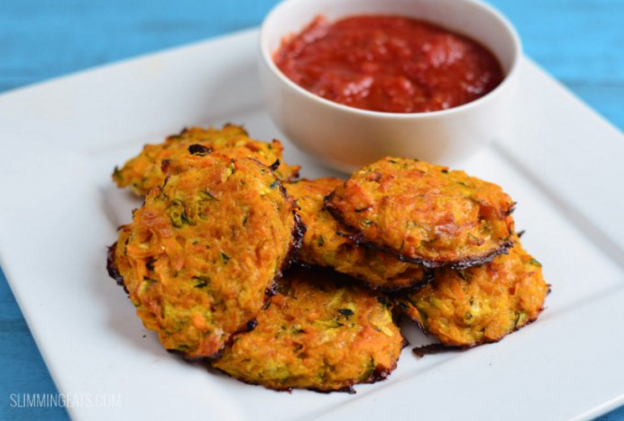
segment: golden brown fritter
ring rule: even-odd
[[[233,158],[251,157],[266,165],[271,165],[279,159],[280,163],[274,174],[281,180],[288,180],[297,176],[299,167],[286,165],[283,160],[283,146],[278,140],[274,140],[270,143],[262,142],[249,138],[247,132],[241,127],[233,125],[227,125],[220,129],[209,128],[205,129],[194,127],[185,129],[178,135],[169,136],[163,143],[154,145],[145,145],[141,153],[127,162],[121,169],[115,168],[113,179],[120,188],[128,187],[137,195],[144,196],[153,188],[161,185],[165,177],[164,173],[168,164],[173,161],[188,154],[188,150],[191,145],[198,144],[226,156]]]
[[[510,214],[515,203],[498,186],[467,175],[462,171],[450,171],[445,167],[410,159],[386,157],[355,172],[347,182],[337,188],[325,201],[326,208],[340,221],[358,233],[355,239],[393,254],[400,259],[431,267],[450,266],[456,268],[464,268],[484,263],[511,246],[510,237],[513,232],[513,220]]]
[[[279,284],[277,293],[258,316],[258,323],[253,331],[235,335],[231,345],[227,347],[220,359],[213,362],[213,366],[247,383],[259,384],[271,389],[286,390],[293,388],[306,388],[321,391],[351,391],[352,384],[371,383],[385,378],[396,366],[404,341],[399,329],[393,321],[391,305],[381,296],[347,282],[334,283],[338,274],[325,270],[308,270],[299,268],[286,274]]]
[[[148,195],[143,206],[134,213],[132,224],[122,227],[117,245],[109,253],[109,274],[124,284],[145,326],[157,332],[165,348],[182,352],[186,358],[216,357],[232,334],[245,330],[264,305],[266,291],[273,291],[275,279],[280,277],[282,269],[288,262],[292,249],[300,245],[298,218],[294,213],[294,204],[269,168],[252,159],[244,158],[236,160],[214,154],[204,156],[188,156],[177,166],[185,166],[185,171],[170,176],[162,188],[155,188]]]
[[[419,324],[422,330],[437,337],[442,343],[448,346],[470,347],[481,344],[499,341],[508,334],[535,320],[541,312],[549,288],[542,276],[541,264],[526,252],[516,237],[514,247],[510,249],[508,255],[499,255],[491,262],[483,266],[456,271],[445,268],[435,270],[435,280],[420,290],[403,295],[398,300],[405,313]]]
[[[345,235],[349,231],[334,219],[330,213],[323,208],[323,199],[344,181],[334,178],[322,178],[315,180],[302,180],[284,185],[289,195],[295,199],[299,207],[298,212],[307,228],[300,254],[300,260],[307,264],[333,268],[337,271],[354,277],[364,282],[374,289],[389,291],[397,290],[415,286],[427,282],[430,278],[429,271],[425,271],[421,266],[402,262],[390,255],[379,251],[357,245]]]

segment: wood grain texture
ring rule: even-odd
[[[0,93],[29,84],[99,65],[200,40],[259,25],[263,17],[277,0],[235,0],[227,2],[212,0],[180,0],[176,2],[128,0],[1,0],[0,8]],[[624,129],[624,35],[624,0],[490,0],[493,4],[506,14],[516,25],[522,37],[526,53],[616,126]],[[3,369],[0,384],[0,419],[31,420],[67,420],[67,414],[63,408],[28,409],[11,407],[11,394],[28,393],[57,393],[4,276],[0,272],[0,365]],[[624,421],[624,407],[602,417],[599,421]]]

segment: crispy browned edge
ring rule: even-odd
[[[270,287],[266,289],[265,294],[264,305],[276,293],[277,281],[282,278],[283,274],[297,259],[299,251],[301,248],[306,228],[296,211],[296,207],[293,203],[293,215],[294,223],[289,250],[281,266],[277,271],[273,279]],[[220,350],[210,356],[206,356],[194,358],[187,357],[183,352],[172,349],[166,349],[171,353],[180,354],[185,360],[190,361],[211,360],[218,359],[222,354],[229,342],[235,334],[251,331],[256,327],[257,321],[255,317],[248,321],[244,328],[231,334],[229,339]],[[126,294],[129,294],[123,278],[114,262],[114,258],[117,241],[108,247],[107,256],[107,270],[110,277],[115,280],[117,284],[123,287]],[[285,189],[280,181],[276,178],[280,190],[287,200],[291,200],[290,199]],[[273,172],[273,167],[277,164],[279,167],[279,160],[269,167]],[[258,162],[260,165],[264,165]]]
[[[376,292],[390,294],[398,292],[406,292],[418,289],[427,285],[434,279],[434,273],[429,267],[423,267],[424,275],[422,279],[416,282],[413,282],[403,287],[385,287],[377,285],[364,279],[347,274],[341,274],[350,277],[358,283]],[[338,219],[335,221],[338,222],[340,230],[336,234],[349,240],[356,246],[361,246],[352,237],[356,234],[345,232],[350,229]],[[302,261],[298,261],[297,264],[307,268],[329,269],[334,270],[334,268],[330,266],[325,266],[306,263]],[[310,181],[307,179],[302,179],[301,181]],[[333,214],[329,214],[335,218]]]
[[[420,281],[412,283],[403,287],[385,287],[377,285],[363,279],[355,277],[353,275],[343,274],[352,278],[355,283],[375,292],[386,294],[391,294],[415,291],[431,283],[435,277],[433,271],[423,266],[424,276]],[[314,269],[326,269],[335,270],[330,266],[313,265],[301,261],[297,261],[297,264],[303,267]]]
[[[508,238],[501,240],[500,247],[482,255],[449,261],[406,256],[387,246],[379,244],[366,238],[363,233],[347,223],[339,211],[331,202],[335,191],[324,198],[324,208],[329,211],[335,219],[350,230],[356,234],[344,234],[356,244],[375,249],[393,256],[401,261],[420,265],[430,269],[444,267],[448,267],[452,269],[464,269],[475,266],[479,266],[492,261],[495,256],[502,254],[507,254],[508,249],[513,246],[513,242]]]
[[[385,380],[396,368],[398,364],[398,360],[392,368],[387,370],[376,367],[375,369],[368,379],[359,383],[355,381],[347,386],[340,388],[332,389],[330,388],[326,389],[314,387],[302,388],[300,389],[308,390],[323,394],[327,394],[335,392],[340,393],[356,394],[355,386],[358,384],[373,384]],[[223,370],[210,365],[205,367],[210,371],[215,371],[229,377],[246,384],[257,386],[261,386],[266,389],[278,392],[286,392],[290,393],[295,389],[299,389],[292,387],[270,387],[259,382],[254,382],[233,377],[233,376]]]
[[[469,349],[469,347],[461,347],[447,346],[441,343],[433,343],[435,344],[424,345],[419,347],[415,347],[411,350],[418,358],[422,358],[426,355],[430,355],[442,353],[455,352],[460,352]]]
[[[531,320],[521,327],[515,327],[514,329],[497,340],[493,340],[478,342],[470,345],[462,346],[446,345],[442,343],[436,343],[413,348],[412,351],[419,359],[427,355],[450,352],[462,352],[477,347],[498,343],[510,335],[531,324],[537,320],[537,319]],[[420,323],[410,318],[412,320],[418,325],[422,332],[429,336],[438,337],[435,335],[422,328]],[[541,308],[540,314],[545,309]]]
[[[333,389],[330,388],[326,389],[314,387],[304,388],[303,389],[323,394],[327,394],[335,392],[341,393],[356,394],[355,385],[360,384],[373,384],[385,380],[396,368],[398,364],[398,358],[393,367],[389,369],[383,369],[376,367],[369,377],[369,378],[361,382],[353,382],[347,386],[341,388]],[[261,386],[267,389],[276,391],[277,392],[286,392],[290,393],[296,388],[290,387],[285,387],[281,388],[277,387],[270,387],[259,382],[254,382],[236,378],[223,370],[210,365],[206,367],[209,371],[214,370],[228,377],[230,377],[249,385]],[[409,345],[408,341],[403,337],[403,348]]]
[[[474,348],[479,346],[497,343],[501,341],[512,333],[516,332],[538,320],[539,317],[546,307],[543,305],[535,319],[529,321],[524,325],[520,327],[516,327],[511,331],[497,340],[491,341],[484,341],[465,346],[446,345],[442,343],[431,344],[413,348],[412,351],[419,359],[427,355],[448,352],[463,351]],[[398,301],[398,297],[394,297],[394,303],[406,317],[415,323],[420,330],[427,336],[432,336],[438,339],[438,337],[423,326],[420,322],[409,316],[403,305]],[[551,294],[551,285],[547,283],[548,287],[547,295]]]
[[[114,262],[115,252],[118,243],[116,240],[112,245],[107,248],[107,262],[106,266],[109,277],[110,277],[116,281],[117,285],[123,287],[126,293],[129,293],[125,285],[123,276],[120,273],[117,267]]]
[[[425,286],[434,280],[434,273],[432,269],[421,265],[423,269],[423,278],[417,282],[413,282],[403,287],[385,287],[373,284],[364,279],[351,276],[354,279],[374,291],[390,294],[400,292],[406,292],[416,290]],[[354,241],[352,237],[357,234],[347,233],[343,230],[337,232],[338,235],[346,238],[358,247],[362,246],[368,248],[388,254],[376,248],[369,247]],[[343,228],[349,228],[339,220],[337,220],[338,224]],[[300,262],[301,265],[312,267],[312,265],[308,265],[304,263]],[[404,260],[396,259],[400,261]],[[330,213],[333,217],[335,216]]]

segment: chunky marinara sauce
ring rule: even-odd
[[[274,56],[275,63],[286,76],[307,90],[326,99],[353,107],[382,112],[405,113],[427,112],[451,108],[473,101],[491,91],[503,81],[503,74],[500,64],[488,49],[471,39],[426,22],[403,17],[367,15],[349,17],[330,24],[322,17],[317,17],[303,32],[284,41]]]

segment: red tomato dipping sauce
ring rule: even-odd
[[[397,113],[418,113],[448,109],[476,100],[496,88],[503,81],[503,71],[496,57],[485,47],[470,38],[454,33],[434,24],[399,16],[364,15],[348,17],[330,24],[324,17],[317,17],[300,33],[284,41],[273,57],[277,67],[290,79],[305,89],[326,99],[352,107],[375,111]]]

